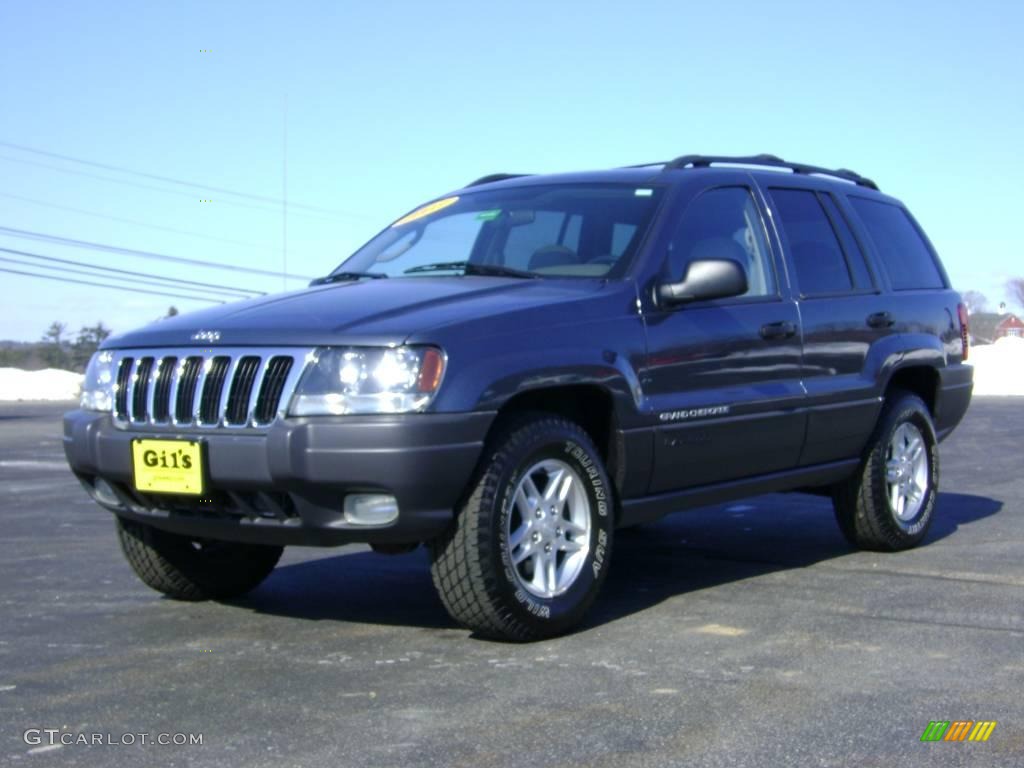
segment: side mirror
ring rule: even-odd
[[[661,283],[657,289],[658,300],[667,305],[680,304],[700,300],[718,299],[742,295],[748,291],[748,285],[745,270],[738,262],[732,259],[705,259],[691,262],[682,281],[675,283]]]

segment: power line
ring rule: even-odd
[[[281,200],[277,198],[188,181],[175,178],[84,159],[4,141],[0,141],[0,146],[19,151],[62,160],[105,170],[112,171],[200,190],[239,197],[245,199],[276,205],[281,205]],[[329,215],[364,218],[363,215],[340,210],[292,202],[291,207]]]
[[[99,283],[55,276],[28,272],[0,267],[0,272],[41,278],[55,281],[100,287],[109,289],[164,296],[168,297],[204,301],[212,303],[226,303],[222,300],[204,297],[156,291],[145,289]]]
[[[191,286],[217,293],[227,293],[237,298],[250,298],[254,295],[265,295],[264,292],[221,285],[126,270],[28,252],[0,247],[0,252],[66,265],[70,265],[128,276],[120,279],[134,282],[138,278],[145,278],[158,280],[170,284],[162,287],[176,287]],[[63,267],[45,267],[56,269]],[[40,267],[45,265],[32,265]],[[160,283],[148,283],[158,285]]]
[[[274,277],[286,277],[301,280],[311,280],[309,276],[287,274],[273,271],[175,256],[164,254],[103,244],[13,228],[0,226],[0,232],[14,237],[34,240],[125,255],[215,269]]]
[[[75,170],[18,158],[14,158],[0,155],[0,161],[12,162],[55,171],[66,174],[89,178],[111,183],[188,198],[195,200],[194,193],[172,189],[168,189],[121,179],[116,179],[83,171]],[[232,200],[222,200],[225,204],[237,207],[266,212],[269,208],[262,204],[255,204]],[[307,213],[309,215],[320,215]]]
[[[59,270],[63,274],[67,273],[84,275],[90,277],[105,277],[95,273],[84,270],[67,267],[54,266],[0,256],[0,262],[51,270]],[[172,287],[165,284],[140,278],[112,277],[108,279],[116,279],[121,281],[165,288]],[[227,301],[253,297],[243,297],[235,295],[227,296],[201,296],[197,295],[193,298],[200,298],[212,301]],[[131,286],[118,286],[127,289],[136,290]]]
[[[120,217],[80,208],[67,206],[13,194],[0,192],[0,197],[12,199],[48,208],[81,214],[98,218],[137,226],[221,243],[253,248],[266,248],[256,243],[235,240],[177,228],[163,226],[132,219]]]

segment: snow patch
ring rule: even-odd
[[[0,368],[0,401],[57,401],[78,400],[83,374],[57,369],[46,369],[38,371],[27,371],[16,368]]]
[[[989,345],[971,347],[968,362],[974,369],[974,395],[1024,396],[1024,338],[1004,337]]]

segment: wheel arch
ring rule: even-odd
[[[542,413],[561,417],[579,425],[592,440],[606,468],[616,497],[614,506],[616,518],[621,515],[621,499],[646,483],[650,460],[647,443],[642,438],[630,437],[633,433],[623,431],[616,405],[615,394],[609,389],[593,382],[526,389],[508,398],[499,409],[488,435],[488,439],[512,419],[523,413]]]
[[[613,394],[601,385],[580,383],[527,389],[510,396],[498,410],[497,416],[491,427],[492,433],[506,420],[518,414],[531,411],[548,413],[566,418],[582,427],[591,438],[606,464],[614,452],[613,447],[617,422]]]
[[[933,419],[937,416],[939,403],[940,377],[938,370],[933,365],[912,364],[898,367],[890,375],[885,385],[883,397],[888,400],[896,391],[906,391],[918,396],[926,405]]]

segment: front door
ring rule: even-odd
[[[643,382],[648,407],[658,419],[650,494],[743,478],[796,467],[805,433],[804,391],[801,381],[801,344],[799,311],[780,280],[779,260],[770,249],[759,202],[748,186],[725,186],[704,190],[685,207],[671,239],[665,275],[673,281],[681,280],[691,260],[726,257],[738,261],[746,270],[749,290],[743,296],[655,309],[647,315],[649,356]]]

